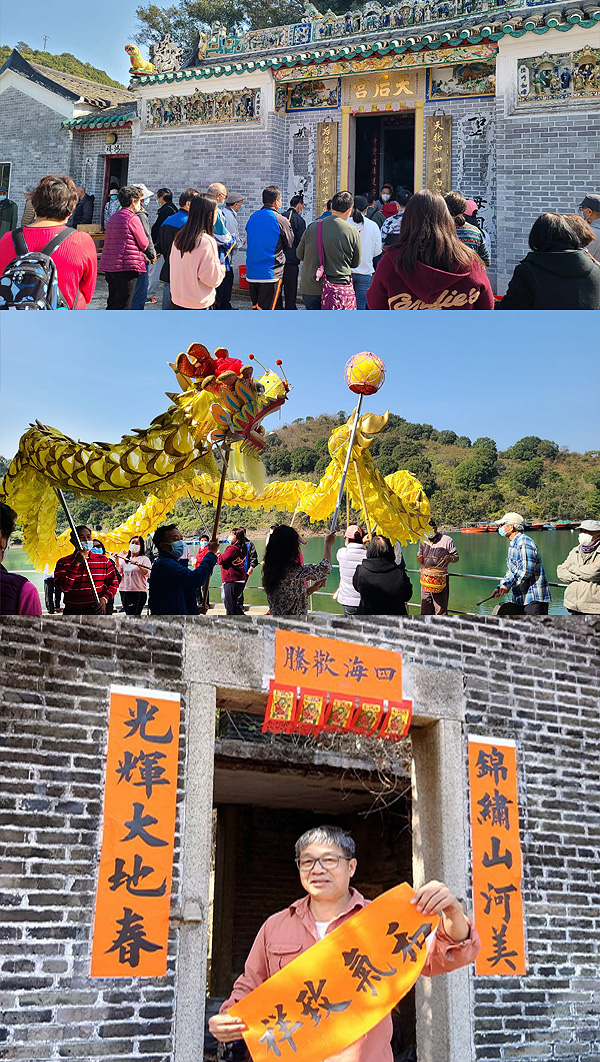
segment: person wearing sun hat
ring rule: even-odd
[[[582,521],[579,527],[578,545],[572,549],[563,563],[557,566],[557,576],[560,581],[568,584],[564,596],[564,605],[571,614],[579,614],[600,615],[600,520],[590,519]]]
[[[512,590],[512,601],[521,613],[529,615],[548,615],[549,603],[552,599],[546,576],[536,543],[528,536],[524,534],[524,519],[519,513],[509,512],[495,522],[498,526],[498,533],[509,540],[509,544],[506,573],[498,586],[493,592],[492,597],[502,597]]]
[[[600,259],[600,195],[599,193],[585,195],[579,206],[579,210],[582,216],[594,232],[595,239],[593,243],[587,245],[586,250],[595,259]]]
[[[342,607],[345,616],[357,614],[360,603],[360,594],[354,589],[352,580],[356,569],[366,557],[367,551],[366,547],[363,543],[364,532],[358,525],[354,524],[347,527],[344,535],[345,545],[337,551],[336,558],[339,566],[340,582],[335,598]]]

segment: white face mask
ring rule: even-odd
[[[390,194],[386,193],[382,193],[381,197],[382,201],[386,202],[390,200]]]
[[[235,535],[232,534],[228,536],[227,541],[231,544],[235,542],[236,540]]]
[[[583,546],[587,546],[591,544],[593,540],[593,536],[589,533],[581,532],[578,537],[579,544]]]
[[[129,549],[130,553],[134,554],[138,554],[140,551],[140,545],[135,543],[130,543]]]

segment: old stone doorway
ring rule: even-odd
[[[302,895],[294,862],[294,842],[306,829],[324,822],[335,823],[353,832],[360,861],[353,884],[370,899],[402,880],[412,881],[412,841],[410,823],[410,777],[407,765],[403,765],[387,805],[382,793],[385,783],[363,756],[353,765],[340,756],[284,740],[268,744],[227,738],[217,740],[215,751],[213,877],[212,922],[209,947],[208,1014],[217,1009],[241,970],[258,928],[267,917]],[[394,1062],[413,1062],[416,1058],[416,1025],[414,993],[401,1002],[394,1020]],[[214,1057],[208,1038],[205,1058]]]
[[[129,154],[123,154],[121,155],[106,155],[105,160],[102,200],[102,219],[104,215],[104,207],[108,198],[109,191],[111,187],[123,187],[127,185],[129,162]]]
[[[415,111],[407,111],[361,115],[356,115],[354,193],[362,195],[369,192],[378,193],[384,181],[392,183],[395,189],[401,186],[414,192],[415,154]]]

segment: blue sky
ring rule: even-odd
[[[69,51],[81,60],[104,70],[113,78],[126,85],[128,81],[129,61],[123,47],[134,37],[136,25],[135,11],[140,6],[147,6],[145,0],[122,0],[95,6],[90,9],[75,6],[59,0],[52,4],[38,0],[28,0],[27,4],[4,3],[2,11],[2,44],[14,46],[22,40],[33,48],[44,48],[43,35],[48,35],[46,50],[54,55]],[[166,1],[158,6],[168,6]]]
[[[282,415],[283,421],[353,408],[354,400],[343,379],[344,364],[352,354],[369,349],[383,358],[389,372],[381,392],[365,401],[364,411],[382,412],[387,408],[411,421],[425,422],[474,438],[488,434],[504,449],[523,435],[534,434],[580,451],[600,448],[597,399],[600,388],[597,318],[583,312],[466,314],[416,313],[303,314],[235,312],[227,313],[118,313],[74,312],[4,314],[1,323],[1,357],[2,419],[0,427],[0,454],[10,458],[16,450],[19,437],[36,418],[77,439],[113,441],[133,427],[142,428],[169,405],[164,392],[179,390],[168,363],[193,342],[203,342],[211,351],[221,345],[245,361],[250,352],[270,368],[280,356],[293,389]],[[268,431],[279,424],[277,414],[265,422]]]

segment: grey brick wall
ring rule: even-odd
[[[163,980],[93,979],[89,977],[90,942],[101,831],[103,777],[107,734],[107,687],[116,682],[178,691],[181,686],[181,638],[177,624],[153,621],[128,633],[111,624],[91,628],[66,619],[57,626],[37,621],[2,625],[2,735],[0,753],[2,784],[1,805],[0,878],[0,987],[3,1013],[0,1022],[0,1056],[24,1061],[69,1059],[73,1062],[144,1057],[149,1062],[164,1062],[170,1053],[174,984],[174,939],[170,940],[169,973]],[[178,900],[178,864],[174,863],[173,904]],[[185,706],[181,738],[181,756],[185,747]]]
[[[497,161],[498,273],[499,292],[504,293],[516,265],[529,251],[528,238],[533,222],[542,212],[575,213],[586,191],[597,191],[600,186],[600,110],[595,108],[588,111],[563,108],[542,113],[517,114],[504,117],[504,99],[497,99]]]
[[[0,161],[12,163],[9,197],[17,204],[20,215],[25,206],[24,189],[28,186],[34,186],[41,177],[49,173],[68,174],[72,173],[72,145],[65,131],[60,128],[61,115],[14,88],[8,88],[0,95],[0,106],[2,122]]]
[[[250,213],[262,206],[261,190],[271,184],[279,184],[283,180],[284,164],[283,122],[276,114],[268,114],[262,127],[250,127],[200,129],[188,132],[158,133],[146,132],[132,139],[130,162],[130,174],[137,179],[141,179],[154,191],[163,184],[173,189],[175,202],[181,192],[192,186],[203,192],[213,181],[222,181],[229,189],[243,194],[245,198],[244,210],[240,217],[240,226],[244,225]],[[149,213],[152,222],[156,215],[156,201],[152,199]]]
[[[178,689],[181,681],[181,651],[186,625],[202,626],[213,646],[233,628],[255,653],[258,630],[276,626],[274,619],[144,620],[134,626],[117,619],[77,620],[4,618],[2,625],[2,804],[2,991],[6,1010],[5,1047],[14,1062],[70,1058],[80,1062],[93,1058],[169,1060],[175,941],[170,951],[170,973],[164,981],[91,981],[88,977],[88,953],[99,839],[102,776],[106,737],[103,698],[108,684],[118,681]],[[405,662],[462,673],[466,703],[464,786],[467,732],[517,740],[529,971],[527,977],[471,978],[476,1062],[589,1062],[600,1057],[598,1032],[600,919],[597,902],[600,862],[599,741],[599,619],[499,620],[487,617],[387,620],[315,616],[305,625],[286,620],[283,625],[401,650]],[[178,886],[176,849],[174,903]]]

